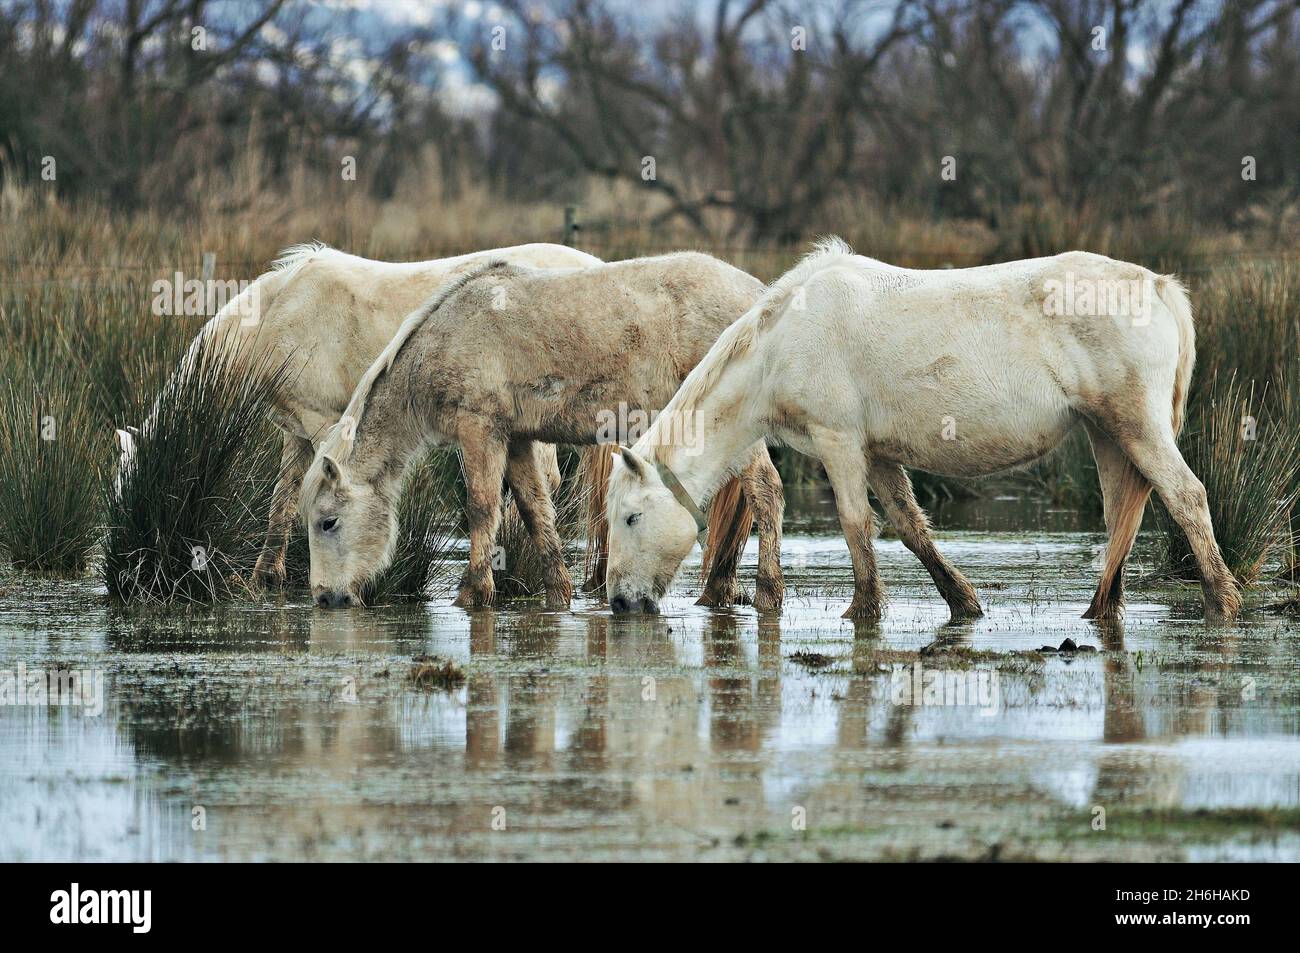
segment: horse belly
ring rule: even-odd
[[[1054,449],[1078,421],[1065,396],[1048,375],[1028,374],[1002,380],[995,373],[970,382],[952,382],[952,387],[929,389],[921,388],[895,395],[880,412],[868,414],[868,446],[872,455],[913,468],[951,477],[983,476],[1029,464]]]

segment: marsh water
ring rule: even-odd
[[[939,511],[939,547],[972,579],[987,609],[983,620],[954,628],[921,565],[893,538],[876,543],[890,604],[879,627],[842,621],[852,585],[847,554],[825,493],[790,493],[786,527],[787,605],[780,617],[695,608],[698,553],[656,619],[612,619],[603,604],[576,598],[571,612],[544,612],[529,603],[471,612],[436,603],[332,611],[313,608],[304,592],[192,616],[122,614],[94,581],[53,583],[5,579],[0,607],[0,673],[70,671],[102,690],[90,705],[55,705],[47,698],[0,705],[0,860],[1188,859],[1300,859],[1300,627],[1286,615],[1257,608],[1233,627],[1206,627],[1196,587],[1142,577],[1154,562],[1144,535],[1131,567],[1126,622],[1104,630],[1079,618],[1090,597],[1104,535],[1072,514],[1037,504],[993,500]],[[1070,638],[1084,650],[1043,653]],[[756,546],[752,540],[743,575],[752,581]],[[1255,607],[1282,597],[1265,590],[1251,597]],[[439,684],[445,661],[461,676]]]

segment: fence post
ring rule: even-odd
[[[564,243],[570,247],[576,247],[577,241],[577,233],[580,227],[577,218],[578,209],[576,205],[570,205],[565,207],[564,228]]]

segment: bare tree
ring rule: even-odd
[[[557,137],[588,173],[638,183],[662,196],[667,207],[659,219],[681,218],[703,232],[707,210],[729,211],[731,232],[782,240],[799,239],[833,192],[850,180],[859,157],[861,93],[889,50],[910,34],[917,21],[911,0],[893,3],[887,27],[867,40],[853,24],[867,10],[884,6],[853,1],[787,10],[765,0],[718,0],[707,23],[692,11],[649,37],[622,28],[608,7],[594,0],[576,0],[560,9],[555,20],[542,20],[516,0],[510,4],[519,38],[499,51],[480,41],[471,57],[481,77],[498,93],[504,108]],[[563,88],[559,97],[548,93],[558,81]]]

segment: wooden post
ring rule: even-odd
[[[564,243],[570,247],[576,247],[577,243],[577,233],[580,227],[578,223],[577,216],[578,209],[576,205],[570,205],[565,207],[564,232]]]

